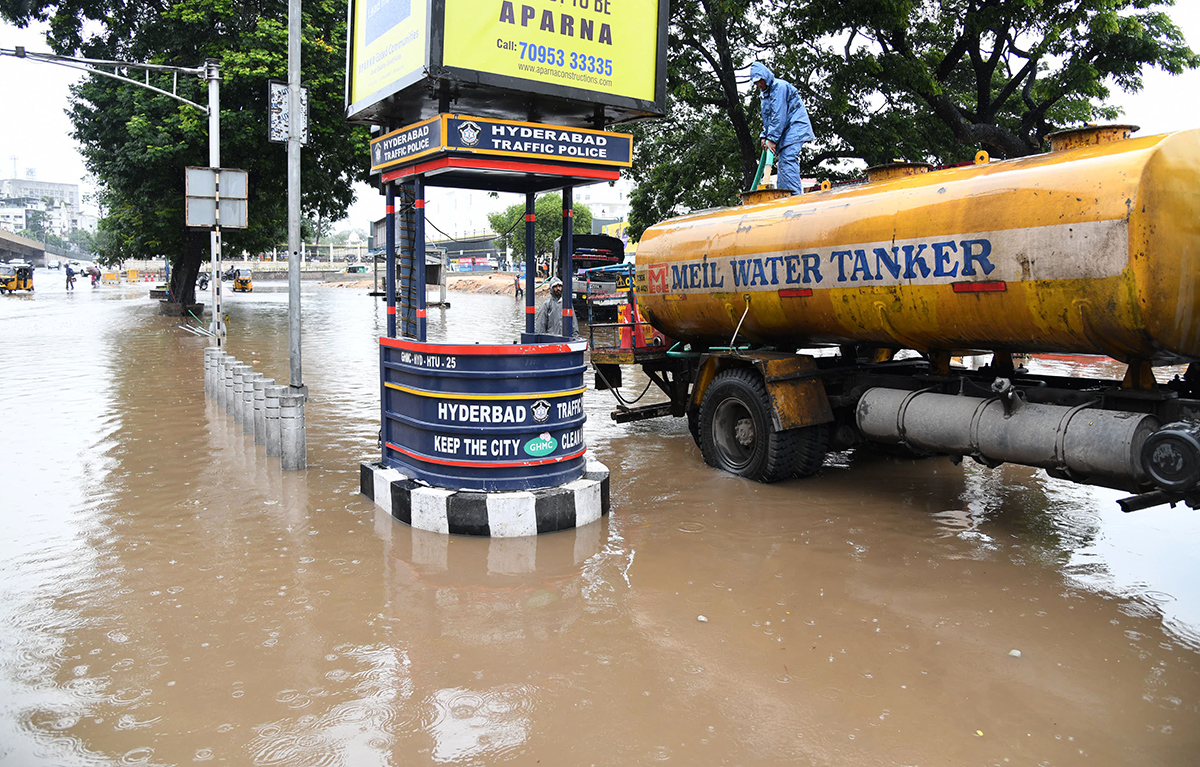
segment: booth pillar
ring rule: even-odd
[[[535,297],[537,262],[535,250],[535,193],[531,190],[526,193],[525,260],[526,282],[525,296],[526,302],[526,332],[532,335],[535,331],[536,302]]]
[[[562,191],[563,214],[561,243],[562,253],[561,265],[563,288],[562,319],[562,336],[569,338],[573,336],[573,297],[572,288],[573,266],[572,262],[573,250],[573,187],[567,184]]]
[[[395,191],[392,183],[386,183],[386,207],[385,222],[386,234],[385,238],[386,282],[385,288],[387,321],[387,337],[395,338],[397,333],[396,322],[396,301],[395,234]]]
[[[419,175],[413,179],[415,219],[415,226],[412,259],[415,294],[411,297],[415,302],[414,311],[418,341],[425,342],[427,337],[426,332],[427,294],[425,260],[425,186],[423,177]]]

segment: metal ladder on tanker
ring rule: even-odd
[[[417,313],[420,303],[418,299],[416,273],[414,266],[416,247],[416,211],[414,207],[415,193],[412,183],[397,184],[396,202],[396,215],[396,301],[397,333],[399,337],[420,340]]]

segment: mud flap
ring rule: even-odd
[[[603,391],[622,387],[622,373],[621,366],[617,364],[594,364],[595,370],[595,390]]]
[[[815,359],[810,356],[768,351],[751,351],[733,355],[711,355],[701,363],[688,407],[697,411],[706,389],[720,372],[731,367],[755,367],[762,376],[769,397],[774,427],[780,430],[800,428],[832,422],[834,417],[823,383],[816,375],[818,369]]]

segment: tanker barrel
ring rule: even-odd
[[[1075,476],[1124,484],[1142,485],[1147,479],[1142,463],[1143,446],[1158,427],[1157,418],[1145,414],[1025,402],[1019,399],[1007,404],[999,398],[981,398],[876,387],[864,393],[855,411],[858,429],[868,440],[899,445],[953,455],[971,456],[988,463],[1008,462],[1070,473]]]

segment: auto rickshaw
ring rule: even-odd
[[[32,292],[34,288],[33,281],[33,267],[26,264],[0,264],[0,293],[14,292],[18,290],[26,290]]]
[[[234,276],[232,290],[235,292],[252,292],[253,288],[252,281],[252,273],[250,269],[237,269]]]

